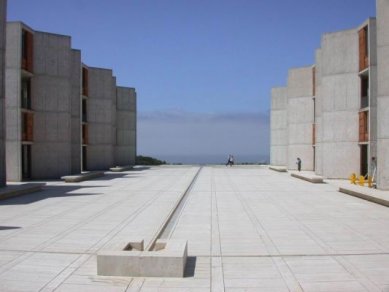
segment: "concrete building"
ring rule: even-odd
[[[6,184],[6,172],[5,149],[5,85],[4,81],[5,77],[5,44],[6,38],[5,40],[6,24],[6,12],[7,0],[0,0],[0,187],[5,186]]]
[[[115,110],[116,106],[116,80],[112,74],[112,70],[100,68],[87,67],[85,64],[82,69],[84,75],[82,79],[87,82],[82,88],[87,90],[83,95],[83,105],[82,112],[87,114],[83,119],[83,170],[105,170],[113,166],[114,162],[114,145],[113,143],[116,139],[115,123],[116,124]]]
[[[116,142],[114,160],[115,158],[115,165],[125,166],[126,165],[134,165],[136,156],[136,141],[137,143],[136,134],[137,121],[136,108],[136,92],[134,88],[117,87],[116,119]]]
[[[285,114],[288,120],[288,129],[282,138],[278,137],[280,124],[279,109],[274,105],[276,97],[273,89],[272,94],[271,133],[272,137],[271,150],[271,164],[278,164],[285,160],[282,153],[278,153],[279,146],[277,140],[287,139],[287,167],[294,170],[296,157],[306,155],[302,160],[307,162],[305,170],[314,170],[316,174],[329,178],[347,178],[353,173],[360,175],[370,175],[377,179],[378,188],[389,189],[389,146],[388,114],[389,104],[389,89],[387,81],[389,74],[389,31],[386,25],[389,18],[389,2],[377,0],[377,19],[370,18],[357,28],[323,35],[320,48],[316,51],[314,64],[310,78],[307,67],[304,78],[302,73],[292,69],[289,73],[287,89],[288,93],[288,105]],[[311,109],[307,98],[305,99],[307,108],[297,102],[296,98],[300,98],[302,102],[308,95],[311,77],[313,105]],[[312,118],[312,134],[307,130]],[[312,148],[308,147],[308,139],[312,139]],[[377,156],[377,168],[374,160]],[[313,157],[312,165],[309,158]],[[302,93],[304,87],[306,93]]]
[[[297,169],[296,161],[298,157],[302,160],[302,170],[313,170],[314,166],[313,131],[314,113],[313,90],[313,72],[312,67],[303,67],[289,70],[287,88],[287,132],[288,140],[287,165],[288,169]]]
[[[82,70],[82,168],[84,170],[105,170],[115,165],[122,166],[135,164],[136,150],[136,93],[134,88],[120,87],[116,87],[116,79],[113,75],[112,70],[100,68],[89,67],[84,64]]]
[[[75,148],[80,139],[80,129],[75,125],[80,124],[80,77],[81,59],[80,52],[72,49],[70,37],[54,34],[34,31],[22,22],[7,23],[6,79],[6,115],[7,133],[6,138],[7,178],[11,181],[18,181],[29,179],[57,178],[61,176],[80,172],[80,150]]]
[[[319,167],[317,173],[328,178],[347,178],[352,172],[359,173],[360,155],[358,135],[359,131],[358,114],[360,107],[358,64],[358,35],[357,30],[348,30],[339,32],[326,34],[322,37],[321,48],[317,53],[316,66],[321,75],[315,77],[320,85],[315,98],[315,108],[317,102],[319,105],[315,113],[319,118],[318,122],[320,130],[316,134],[317,140],[316,145],[319,149],[316,154],[316,161]]]
[[[377,184],[378,188],[388,190],[389,188],[389,81],[389,5],[389,1],[385,0],[377,0],[377,66],[378,83],[377,104],[377,120],[378,124],[377,131]]]
[[[288,162],[288,129],[287,108],[288,104],[287,91],[287,87],[272,88],[271,111],[271,150],[270,157],[271,165],[276,166],[287,166]]]

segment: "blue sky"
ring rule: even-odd
[[[142,154],[161,155],[172,152],[179,154],[212,154],[216,151],[266,155],[269,149],[268,116],[271,87],[285,85],[288,69],[313,64],[315,51],[319,46],[322,33],[358,27],[367,17],[375,16],[375,0],[178,0],[8,0],[8,20],[21,20],[36,30],[48,31],[72,36],[73,47],[82,50],[83,61],[90,66],[113,68],[119,85],[136,87],[138,94],[139,121],[138,126],[138,152]],[[198,127],[195,131],[203,134],[194,138],[185,119],[188,115],[201,121],[192,125]],[[210,123],[216,119],[220,123],[226,115],[235,121],[234,127],[224,119],[226,124],[210,132]],[[181,134],[172,135],[156,144],[153,134],[171,131]],[[240,137],[229,151],[223,141],[226,136]],[[207,153],[207,137],[216,138]],[[188,147],[177,147],[182,139],[188,143]],[[181,126],[180,130],[174,130],[169,118],[174,122],[174,128]],[[204,122],[211,115],[215,116],[208,123]]]

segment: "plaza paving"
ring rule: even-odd
[[[199,169],[196,165],[142,169],[120,173],[108,173],[105,177],[80,183],[49,182],[44,191],[7,200],[0,201],[0,291],[232,291],[389,291],[389,208],[337,192],[337,186],[330,184],[314,184],[294,178],[286,173],[277,173],[262,167],[203,167],[168,237],[188,240],[189,257],[185,278],[141,278],[96,276],[96,252],[115,242],[141,238],[149,243],[178,199],[186,189]]]

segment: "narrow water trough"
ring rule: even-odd
[[[187,258],[187,240],[180,240],[170,239],[171,234],[175,227],[192,189],[203,167],[200,167],[185,191],[177,201],[161,225],[153,238],[145,248],[143,239],[128,240],[130,241],[119,244],[116,248],[102,251],[97,254],[97,274],[105,276],[121,276],[144,277],[183,277]]]

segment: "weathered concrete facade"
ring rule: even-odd
[[[114,116],[116,105],[116,80],[112,74],[112,70],[100,68],[95,68],[89,67],[88,70],[88,96],[86,104],[87,104],[87,128],[88,142],[86,147],[87,157],[87,170],[105,170],[113,166],[114,162],[114,146],[113,141],[115,141],[115,127],[113,127],[116,123],[115,114]]]
[[[80,53],[71,49],[71,37],[46,33],[34,32],[34,76],[32,80],[32,107],[34,111],[34,139],[32,147],[32,169],[31,174],[33,178],[57,178],[64,175],[81,173],[79,154],[72,146],[79,141],[75,138],[81,134],[79,127],[71,128],[74,123],[80,125],[80,108],[75,100],[80,100],[80,92],[72,89],[80,86],[79,71],[81,67],[81,58]],[[74,150],[74,156],[71,155]]]
[[[5,40],[6,28],[6,14],[7,0],[0,0],[0,187],[6,185],[6,171],[5,148],[5,81],[4,83],[5,75],[5,44],[6,38]]]
[[[34,31],[22,23],[16,22],[7,24],[7,87],[7,174],[8,180],[17,181],[28,179],[57,178],[61,176],[80,172],[80,156],[73,146],[77,141],[76,136],[81,134],[76,126],[72,134],[72,125],[80,124],[80,115],[76,100],[80,100],[80,93],[74,88],[80,88],[79,70],[81,65],[80,52],[71,49],[71,37]]]
[[[360,107],[358,65],[358,35],[356,30],[349,30],[340,32],[325,34],[322,38],[321,49],[317,60],[316,60],[320,73],[319,81],[320,87],[316,95],[316,102],[320,104],[320,130],[317,134],[319,138],[316,144],[320,149],[319,164],[321,169],[318,173],[328,178],[347,178],[352,172],[359,173],[359,157],[360,153],[358,143],[358,133],[359,129],[358,116],[358,112]]]
[[[302,158],[304,167],[304,160],[310,162],[310,154],[307,141],[312,138],[313,154],[313,164],[305,168],[327,178],[347,178],[353,173],[366,176],[378,177],[378,188],[385,188],[382,183],[388,179],[381,177],[389,167],[385,161],[387,145],[381,142],[383,137],[389,136],[389,131],[386,131],[385,121],[388,115],[388,110],[384,102],[380,104],[389,94],[385,89],[388,77],[388,63],[386,59],[389,52],[382,49],[388,46],[385,42],[389,39],[385,21],[388,17],[388,3],[384,1],[378,1],[378,25],[375,18],[371,18],[355,29],[323,34],[321,46],[315,53],[315,63],[312,69],[312,90],[313,104],[312,135],[308,131],[311,114],[310,108],[304,108],[302,88],[309,92],[309,76],[302,77],[302,71],[290,70],[288,81],[288,107],[285,115],[288,119],[288,169],[296,169],[295,163],[296,157]],[[380,34],[382,34],[381,49],[378,45],[378,60],[377,57],[377,37],[380,41]],[[375,167],[374,157],[378,157],[378,172]],[[272,119],[272,136],[276,126]],[[272,143],[271,153],[275,153],[275,147]],[[301,98],[301,103],[297,103],[296,97]],[[281,157],[272,157],[273,162]],[[308,153],[308,157],[302,157],[304,153]],[[308,98],[305,105],[309,106]],[[379,157],[384,156],[383,162]],[[308,68],[305,68],[308,75]]]
[[[116,142],[114,158],[115,160],[115,165],[123,166],[128,165],[134,165],[136,156],[136,131],[137,121],[136,108],[136,92],[134,88],[117,87],[116,121]]]
[[[313,170],[314,157],[313,152],[313,142],[312,130],[314,119],[313,86],[312,82],[313,78],[312,67],[303,67],[301,68],[291,69],[288,74],[287,93],[288,102],[287,107],[287,120],[288,127],[287,131],[288,135],[288,163],[287,165],[288,169],[297,169],[296,161],[298,157],[302,160],[302,170]]]
[[[378,124],[377,133],[377,184],[378,188],[388,190],[389,188],[389,81],[389,5],[389,1],[385,0],[377,0],[377,41],[378,77],[377,120]]]
[[[33,39],[33,33],[32,29],[21,23],[7,23],[6,38],[6,111],[6,162],[7,180],[14,181],[20,181],[23,179],[22,144],[25,149],[25,153],[31,154],[32,134],[33,112],[31,108],[31,92],[32,88],[31,81],[33,74],[33,56],[31,51]],[[23,125],[22,117],[27,117],[26,119],[29,126],[29,135],[27,135],[26,130]],[[30,173],[31,165],[24,164],[24,169]],[[28,41],[28,55],[22,49],[26,50]]]
[[[287,105],[288,107],[287,88],[285,87],[272,88],[271,109],[271,143],[270,164],[274,166],[288,166],[288,160],[287,156],[288,152],[288,134]]]

